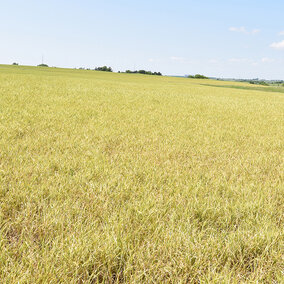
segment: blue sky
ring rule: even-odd
[[[112,66],[115,71],[130,69],[145,69],[155,71],[160,71],[164,74],[179,75],[200,73],[205,75],[222,77],[284,79],[284,0],[274,0],[269,1],[259,0],[221,0],[217,1],[179,0],[174,1],[160,0],[131,0],[106,0],[100,1],[82,0],[78,1],[54,0],[42,1],[17,0],[0,1],[1,12],[0,23],[0,63],[10,64],[14,61],[24,65],[35,65],[41,63],[42,54],[44,54],[44,62],[51,66],[66,67],[83,67],[92,68],[103,65]]]

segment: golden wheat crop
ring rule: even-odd
[[[255,90],[244,84],[192,79],[108,73],[91,71],[1,65],[0,71],[0,283],[257,283],[283,283],[284,165],[284,93]],[[237,89],[238,85],[248,89]]]

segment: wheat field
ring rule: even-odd
[[[0,283],[284,283],[284,95],[282,88],[273,92],[265,87],[255,89],[248,84],[216,81],[53,68],[0,65]]]

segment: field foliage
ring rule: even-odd
[[[121,74],[92,71],[37,67],[9,66],[1,65],[0,73],[0,283],[247,283],[283,283],[284,167],[284,93],[245,89],[249,84],[194,79]]]

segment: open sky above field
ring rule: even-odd
[[[77,1],[70,0],[54,1],[26,1],[14,0],[6,1],[0,0],[1,7],[0,28],[1,41],[0,48],[0,63],[18,62],[27,65],[35,65],[41,63],[43,54],[45,63],[51,66],[68,67],[84,67],[91,68],[102,65],[111,65],[115,71],[130,69],[145,69],[155,71],[160,71],[164,74],[179,75],[201,73],[210,76],[244,78],[284,79],[284,27],[283,18],[284,2],[279,0],[266,1],[262,0],[199,1],[185,0],[176,1],[160,0],[152,1],[148,0],[140,1],[121,0],[93,1],[89,0]]]

